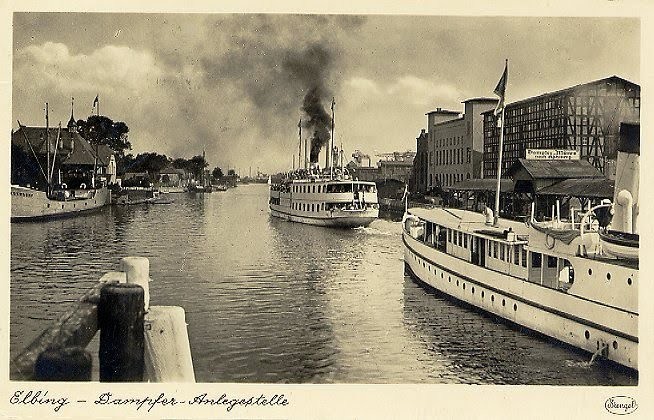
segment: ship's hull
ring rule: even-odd
[[[638,314],[627,310],[571,294],[564,293],[468,262],[431,247],[403,232],[404,260],[411,273],[415,278],[442,293],[494,315],[593,354],[598,353],[608,359],[632,369],[638,370]]]
[[[329,179],[320,179],[316,180],[299,180],[271,186],[270,191],[269,207],[272,216],[295,222],[319,226],[351,228],[367,226],[379,216],[379,206],[377,198],[376,186],[373,182]]]
[[[298,214],[293,214],[282,209],[276,209],[272,204],[270,208],[272,216],[284,219],[289,221],[308,224],[317,226],[338,227],[348,228],[357,227],[366,227],[373,221],[378,218],[378,210],[370,210],[336,214],[329,216],[313,216]]]
[[[49,199],[44,191],[37,191],[22,187],[11,186],[11,221],[16,222],[45,220],[53,218],[65,217],[69,217],[96,210],[110,203],[110,193],[107,187],[92,191],[83,191],[90,196],[82,199],[58,200]]]

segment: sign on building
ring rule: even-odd
[[[526,149],[526,159],[531,160],[580,160],[580,152],[577,150],[555,149]]]

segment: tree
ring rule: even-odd
[[[118,158],[123,157],[125,150],[131,150],[131,144],[128,140],[129,127],[123,122],[119,121],[115,122],[107,116],[91,115],[86,120],[77,120],[78,131],[82,137],[88,141],[93,145],[97,145],[104,144],[110,147],[116,154]]]
[[[215,167],[212,172],[212,175],[213,179],[218,180],[222,178],[223,177],[223,173],[220,167]]]
[[[188,164],[189,165],[188,169],[194,176],[197,179],[201,178],[204,170],[206,168],[209,166],[205,159],[202,155],[196,155],[198,156],[193,156],[190,160]]]

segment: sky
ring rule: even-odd
[[[13,70],[12,103],[13,129],[19,119],[24,125],[44,126],[44,102],[49,103],[51,125],[68,122],[73,96],[75,119],[84,119],[91,113],[94,97],[99,96],[101,114],[129,125],[133,154],[152,151],[174,158],[206,154],[211,168],[236,169],[243,175],[260,170],[268,173],[289,170],[298,154],[298,121],[304,118],[303,138],[313,132],[303,109],[306,94],[318,85],[319,102],[329,114],[332,97],[335,101],[335,143],[343,146],[348,157],[356,148],[372,156],[384,152],[416,150],[416,138],[426,125],[426,113],[438,107],[463,112],[462,101],[474,97],[493,97],[493,90],[502,73],[505,59],[509,59],[508,102],[614,75],[640,84],[640,21],[636,18],[452,17],[442,16],[237,14],[15,13],[13,17]]]

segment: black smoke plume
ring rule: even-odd
[[[320,149],[328,144],[330,137],[331,117],[322,105],[331,99],[327,83],[332,67],[332,56],[326,44],[322,43],[312,43],[302,50],[289,52],[286,56],[282,67],[287,71],[291,78],[301,84],[302,91],[306,92],[303,100],[302,109],[304,113],[303,124],[313,135],[311,139],[310,156],[310,162],[317,163]]]
[[[323,146],[327,146],[330,139],[330,134],[331,116],[327,113],[322,104],[323,95],[321,93],[319,87],[314,87],[308,91],[304,99],[302,108],[307,118],[304,124],[308,129],[313,129],[313,135],[311,139],[310,154],[310,163],[317,163],[320,150]]]

